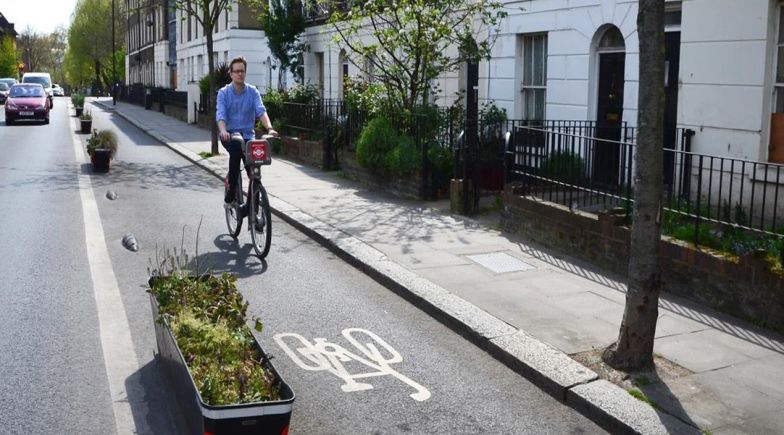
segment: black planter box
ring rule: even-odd
[[[91,156],[91,162],[93,170],[97,172],[108,172],[110,168],[111,164],[111,150],[99,148],[94,150]]]
[[[281,387],[281,399],[277,401],[260,402],[221,406],[212,406],[204,403],[192,378],[167,322],[159,322],[158,304],[152,293],[150,297],[153,314],[158,352],[156,359],[160,367],[171,382],[176,394],[180,409],[189,425],[187,434],[202,435],[209,433],[214,435],[231,434],[243,435],[250,434],[274,434],[278,435],[287,434],[295,397],[290,387],[277,372],[255,338],[254,344],[263,356],[265,368],[271,372]],[[154,278],[150,278],[151,287]]]
[[[80,132],[83,134],[87,134],[91,133],[92,121],[93,120],[80,120]]]

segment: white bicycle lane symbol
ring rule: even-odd
[[[391,375],[417,390],[410,397],[418,401],[426,401],[432,394],[420,384],[391,368],[390,364],[402,362],[403,359],[400,354],[382,339],[372,332],[361,328],[349,328],[342,331],[343,337],[357,349],[363,356],[351,352],[338,344],[327,342],[325,338],[316,338],[313,343],[297,333],[283,333],[274,335],[274,339],[290,358],[302,368],[311,371],[327,371],[341,378],[345,382],[340,388],[345,392],[354,392],[372,389],[373,385],[355,380],[379,376]],[[374,370],[366,373],[350,374],[343,365],[353,361],[363,364]],[[366,343],[359,342],[364,334]]]

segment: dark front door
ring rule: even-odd
[[[669,149],[676,149],[677,141],[676,131],[677,123],[678,85],[680,41],[680,32],[667,32],[665,35],[665,107],[663,128],[664,130],[664,178],[665,190],[671,194],[674,180],[675,153],[666,151]]]
[[[616,142],[621,140],[621,134],[623,103],[625,53],[604,53],[599,55],[599,79],[596,135],[597,139],[593,154],[593,178],[598,184],[614,186],[618,185],[620,166],[620,147]]]

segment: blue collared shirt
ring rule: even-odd
[[[216,121],[223,120],[226,125],[226,130],[231,133],[236,132],[240,132],[245,140],[254,139],[254,131],[255,121],[264,114],[266,110],[262,102],[260,94],[256,87],[246,83],[243,91],[238,94],[234,91],[233,85],[231,83],[218,90],[216,112]]]

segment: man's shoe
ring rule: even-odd
[[[240,211],[239,212],[241,218],[244,218],[248,216],[248,210],[249,208],[247,203],[243,203],[239,208]]]

